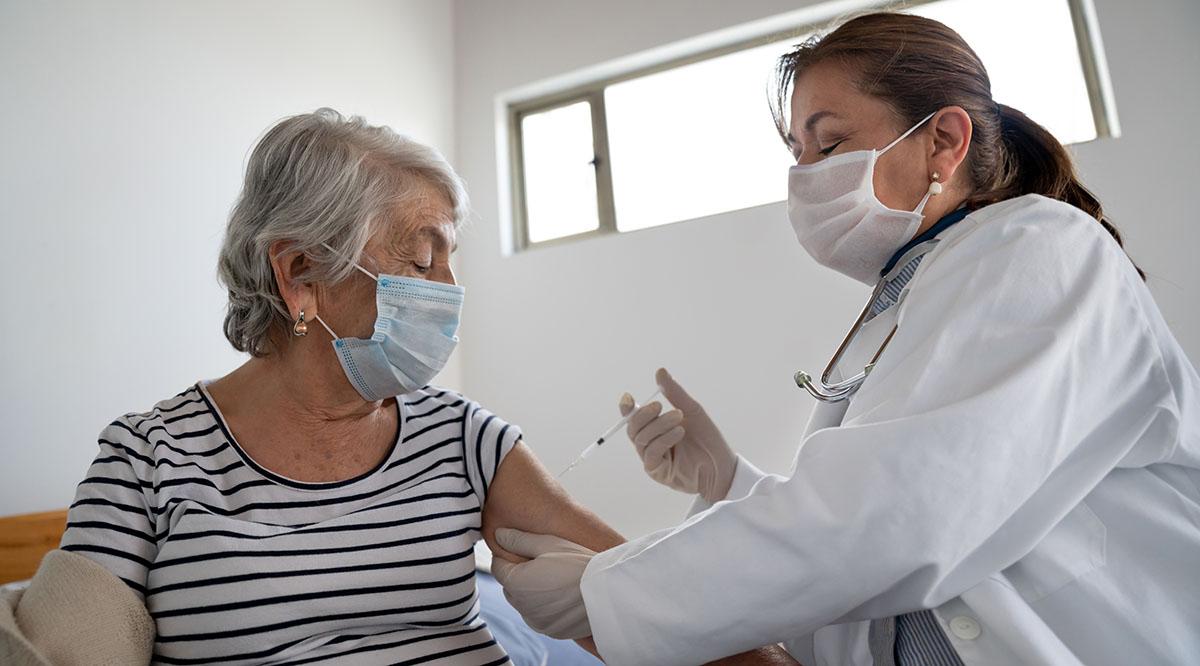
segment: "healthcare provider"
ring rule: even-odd
[[[704,410],[663,370],[657,378],[673,411],[653,402],[635,411],[627,429],[652,479],[700,497],[685,523],[596,554],[561,540],[505,530],[498,538],[507,550],[531,559],[496,568],[509,596],[534,626],[543,626],[547,598],[585,608],[575,632],[592,633],[601,655],[611,664],[694,664],[780,641],[805,664],[1055,664],[1200,664],[1200,382],[1094,196],[1078,182],[1064,146],[1020,111],[993,101],[984,65],[958,34],[934,20],[879,12],[859,17],[782,57],[776,119],[798,162],[790,172],[789,216],[801,245],[821,264],[876,287],[860,320],[819,379],[797,372],[796,382],[820,401],[804,434],[779,434],[800,444],[789,476],[765,475],[733,452]],[[790,123],[781,110],[790,91]],[[636,408],[626,396],[621,412]]]

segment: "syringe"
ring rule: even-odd
[[[661,396],[661,389],[659,389],[644,401],[636,404],[634,409],[627,415],[623,417],[608,429],[594,442],[584,449],[582,453],[569,465],[564,470],[558,474],[556,478],[560,478],[576,466],[606,442],[608,438],[612,436],[619,430],[626,425],[633,414],[642,406]]]

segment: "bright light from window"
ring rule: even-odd
[[[623,232],[778,201],[786,192],[786,173],[792,159],[773,126],[768,109],[767,92],[776,59],[797,39],[715,58],[608,86],[605,97],[617,227]]]
[[[522,121],[527,238],[531,243],[600,229],[598,195],[604,210],[613,210],[617,231],[631,231],[785,200],[786,174],[792,160],[776,133],[767,105],[777,59],[805,38],[797,37],[597,87],[604,95],[608,161],[613,191],[597,187],[590,103],[584,101],[525,116]],[[1023,111],[1066,144],[1096,139],[1097,131],[1074,24],[1067,0],[937,0],[917,5],[910,11],[942,22],[959,32],[978,54],[989,72],[994,99]]]
[[[1006,0],[1002,2],[980,2],[976,0],[943,0],[914,7],[912,13],[937,20],[956,30],[976,52],[988,70],[994,99],[1022,111],[1032,119],[1044,126],[1063,143],[1074,143],[1096,139],[1097,133],[1079,53],[1075,31],[1067,2],[1040,0]]]
[[[534,243],[598,229],[597,199],[592,132],[591,103],[579,102],[547,111],[528,115],[522,119],[523,157],[528,241]]]

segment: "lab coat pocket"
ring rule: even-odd
[[[1106,526],[1085,502],[1080,502],[1032,551],[1015,564],[1003,571],[1007,578],[1028,603],[1033,603],[1050,595],[1086,574],[1104,566],[1106,559]]]

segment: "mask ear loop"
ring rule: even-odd
[[[936,114],[936,110],[925,117],[877,153],[877,157],[881,156],[913,133]],[[941,185],[937,180],[937,176],[935,172],[929,189],[918,205],[912,213],[921,214],[932,195],[940,194],[942,189]]]
[[[314,318],[330,335],[332,339],[336,340],[340,338],[332,330],[324,321],[319,315],[314,315]]]
[[[314,319],[321,324],[334,340],[340,339],[334,332],[319,315],[314,315]],[[377,283],[379,278],[377,275],[371,273],[356,262],[353,262],[353,267],[367,276]],[[326,249],[336,254],[336,250],[326,243],[322,243],[322,246]]]
[[[931,182],[925,195],[917,207],[913,212],[917,214],[922,214],[925,207],[931,197],[942,193],[943,187],[939,180],[939,174],[935,171],[931,176]]]
[[[378,281],[378,276],[368,271],[356,262],[355,262],[353,267],[370,277],[374,281]]]
[[[353,267],[372,279],[374,281],[378,281],[379,277],[364,268],[356,262],[353,262]],[[322,242],[321,245],[326,249],[333,253],[337,254],[336,250],[327,243]]]
[[[937,113],[937,111],[931,113],[901,135],[896,139],[877,153],[881,156],[914,132]]]

